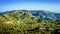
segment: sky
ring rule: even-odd
[[[60,0],[0,0],[0,12],[8,11],[13,10],[20,10],[24,9],[29,10],[46,10],[51,12],[60,13]]]

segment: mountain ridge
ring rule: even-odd
[[[17,10],[12,10],[10,11],[0,12],[0,15],[11,13],[16,11]],[[60,13],[56,13],[50,12],[53,13],[57,18],[57,20],[60,20]],[[40,10],[29,10],[32,11],[42,11]],[[39,12],[36,14],[35,14],[36,16]]]
[[[27,17],[30,16],[29,18],[35,17],[33,19],[38,21],[41,22],[39,21],[48,22],[52,22],[56,20],[56,17],[52,14],[54,13],[42,10],[12,10],[14,11],[9,11],[0,13],[0,15],[5,15],[5,14],[10,15],[11,18],[11,15],[14,19],[17,18],[17,19],[22,18],[22,19]],[[7,16],[5,16],[5,17],[6,17]]]

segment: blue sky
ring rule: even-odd
[[[53,12],[60,13],[60,0],[0,0],[0,11],[4,11],[15,10],[25,9],[28,10],[45,10]]]

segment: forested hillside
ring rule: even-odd
[[[56,23],[60,23],[56,21],[57,19],[53,13],[47,11],[41,10],[12,10],[14,11],[9,11],[1,13],[0,14],[0,34],[51,34],[51,32],[55,33],[54,32],[53,30],[57,28],[58,28],[58,30],[60,25],[56,26],[58,24]]]

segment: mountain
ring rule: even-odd
[[[60,21],[60,13],[54,13],[58,21],[59,19]]]
[[[57,19],[53,13],[48,11],[40,10],[31,11],[34,13],[31,13],[35,16],[39,16],[41,20],[42,21],[46,22],[47,21],[53,22],[54,21]]]
[[[54,28],[55,29],[55,28],[59,28],[60,29],[59,27],[60,27],[60,24],[59,23],[60,23],[60,20],[57,20],[56,15],[57,13],[56,14],[48,11],[44,11],[44,10],[13,10],[13,11],[0,12],[0,34],[20,34],[20,33],[22,34],[25,33],[26,34],[26,33],[30,33],[31,34],[33,32],[33,34],[35,34],[35,33],[38,34],[38,33],[41,33],[42,34],[41,32],[45,31],[44,33],[46,33],[47,31],[44,30],[47,30],[47,28]],[[43,31],[40,30],[43,30]],[[50,33],[50,30],[49,33]],[[58,14],[59,15],[59,14]],[[57,21],[56,20],[57,20]],[[30,32],[31,31],[31,32]]]
[[[44,10],[13,10],[13,11],[2,12],[0,13],[0,22],[2,20],[3,21],[4,20],[4,21],[12,21],[12,22],[17,22],[18,20],[22,20],[23,22],[26,21],[26,23],[28,22],[28,23],[32,23],[34,21],[34,22],[53,22],[57,20],[55,16],[52,12],[49,12],[49,11],[44,11]],[[3,19],[2,19],[3,18]],[[4,20],[5,19],[5,20]]]
[[[0,15],[8,14],[14,12],[16,10],[12,10],[12,11],[0,12]]]

